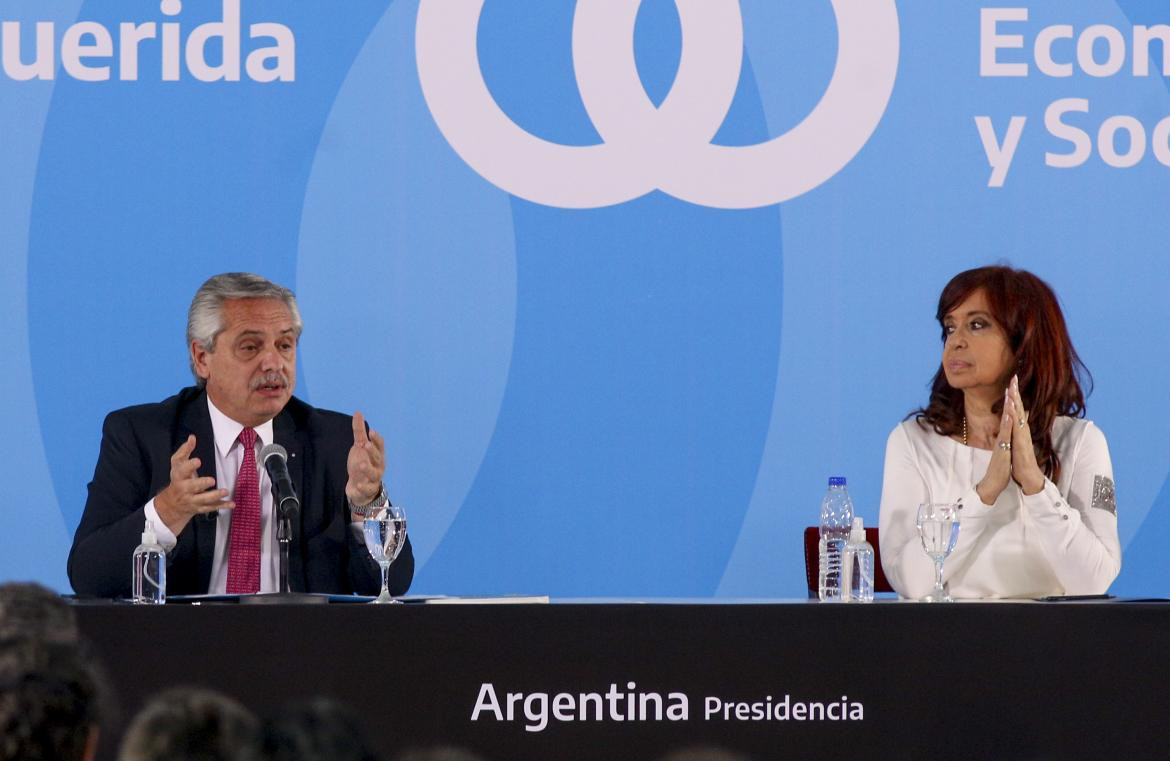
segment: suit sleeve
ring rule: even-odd
[[[114,597],[129,596],[131,584],[131,556],[140,539],[144,525],[144,506],[150,497],[150,463],[127,416],[112,412],[104,422],[99,456],[83,514],[75,535],[68,561],[68,574],[75,593],[83,596]]]

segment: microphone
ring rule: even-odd
[[[263,447],[260,453],[260,457],[272,483],[274,498],[278,508],[278,515],[284,516],[287,510],[296,510],[300,508],[300,503],[293,487],[287,466],[288,453],[284,447],[274,442]]]

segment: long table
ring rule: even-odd
[[[678,748],[711,744],[764,759],[1170,759],[1170,604],[1153,602],[997,603],[826,605],[802,601],[729,604],[607,602],[498,605],[174,605],[142,607],[114,603],[78,605],[81,628],[104,663],[122,706],[107,734],[115,736],[148,696],[167,685],[192,684],[214,687],[265,713],[298,698],[327,695],[353,706],[388,759],[407,746],[460,745],[495,761],[595,761],[599,759],[653,759]],[[116,744],[107,736],[99,755],[111,759]]]

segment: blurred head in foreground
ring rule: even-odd
[[[76,645],[29,637],[11,637],[0,640],[0,761],[87,761],[95,756],[98,733],[98,692],[96,678],[86,665]]]
[[[265,757],[269,761],[380,761],[380,757],[373,750],[356,718],[359,714],[332,700],[321,698],[291,705],[268,722],[265,728],[263,742]]]
[[[255,716],[235,700],[211,690],[191,687],[180,687],[166,690],[153,697],[130,723],[122,742],[118,757],[119,761],[176,761],[182,759],[205,761],[258,761],[260,757],[260,725]]]
[[[7,582],[0,585],[0,639],[15,637],[28,637],[43,641],[48,640],[66,643],[75,643],[80,639],[74,612],[70,604],[55,592],[39,584],[31,582]]]
[[[694,747],[677,750],[663,757],[658,761],[752,761],[751,757],[716,747]]]

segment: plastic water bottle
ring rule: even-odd
[[[152,522],[147,519],[141,538],[141,543],[133,552],[132,602],[142,604],[161,604],[165,602],[166,590],[165,578],[166,566],[165,550],[158,544]]]
[[[872,602],[874,598],[874,560],[875,554],[872,546],[866,540],[864,525],[862,517],[854,517],[849,542],[845,545],[842,575],[845,586],[843,595],[847,602]]]
[[[820,527],[818,592],[819,600],[827,602],[839,602],[844,600],[843,591],[842,568],[844,549],[847,543],[853,518],[853,505],[847,490],[845,476],[829,477],[828,490],[821,504],[821,520]]]

